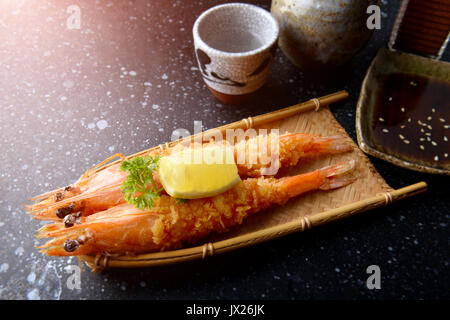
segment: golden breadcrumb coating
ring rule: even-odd
[[[274,178],[258,179],[250,178],[243,181],[231,189],[219,195],[209,198],[190,200],[184,203],[177,203],[177,200],[168,196],[161,196],[160,201],[154,210],[160,217],[155,223],[152,229],[154,243],[161,246],[163,250],[173,248],[180,247],[183,242],[192,242],[207,235],[212,231],[222,232],[226,231],[229,227],[241,223],[250,213],[259,211],[264,209],[275,203],[282,204],[288,199],[288,195],[280,189]]]

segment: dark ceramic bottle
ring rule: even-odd
[[[302,69],[313,69],[341,65],[348,61],[369,39],[373,31],[367,27],[367,20],[370,16],[367,12],[367,8],[371,5],[378,4],[377,0],[273,0],[271,6],[271,13],[278,21],[280,28],[279,47],[292,63]]]

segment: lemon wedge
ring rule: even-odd
[[[184,199],[192,199],[210,197],[222,193],[231,188],[236,184],[241,181],[234,159],[234,153],[233,148],[227,147],[207,146],[209,147],[193,147],[162,157],[159,161],[159,174],[162,185],[168,194],[174,197]]]

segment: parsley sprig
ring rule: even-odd
[[[121,163],[120,170],[129,173],[126,180],[122,185],[122,190],[125,199],[128,203],[133,204],[139,209],[143,210],[152,208],[155,200],[159,197],[163,188],[158,189],[153,177],[153,173],[158,167],[159,156],[152,157],[148,156],[146,157],[136,157],[130,160],[126,160]]]

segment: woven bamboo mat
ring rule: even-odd
[[[368,159],[347,134],[344,129],[336,120],[327,106],[323,106],[319,109],[318,99],[313,99],[314,104],[310,102],[304,103],[311,111],[302,112],[271,122],[261,122],[265,124],[252,128],[259,129],[278,129],[280,134],[287,133],[302,132],[318,135],[327,136],[339,134],[345,136],[354,147],[352,151],[342,154],[325,156],[303,160],[294,168],[279,172],[280,176],[297,174],[314,170],[329,165],[348,160],[356,160],[358,164],[357,170],[358,179],[346,187],[330,191],[319,191],[306,194],[290,200],[284,206],[275,206],[268,210],[253,214],[240,225],[232,228],[227,233],[213,234],[199,243],[176,250],[143,254],[132,256],[110,257],[105,255],[81,257],[95,271],[99,271],[109,267],[131,268],[170,264],[199,259],[266,241],[295,232],[303,231],[310,228],[351,216],[355,214],[392,203],[420,193],[426,191],[426,184],[422,182],[396,190],[392,189],[378,173]],[[252,127],[253,121],[251,118],[242,120],[247,127]],[[148,154],[153,149],[148,149],[132,156]],[[229,125],[237,127],[241,126],[240,122]],[[173,142],[169,146],[175,146]]]
[[[343,188],[329,191],[319,191],[300,196],[292,199],[282,206],[275,206],[268,210],[254,214],[244,221],[242,225],[234,228],[225,234],[214,235],[207,241],[217,241],[279,225],[321,212],[372,197],[378,194],[393,190],[378,173],[365,155],[357,146],[334,117],[328,107],[323,107],[318,111],[312,111],[299,114],[280,121],[270,123],[255,129],[268,129],[268,133],[273,128],[279,129],[280,134],[288,132],[301,132],[326,136],[340,134],[347,137],[348,141],[354,146],[354,150],[346,153],[307,159],[299,163],[296,167],[289,170],[280,170],[280,175],[293,175],[314,170],[323,167],[340,162],[353,159],[357,160],[358,166],[357,170],[358,178],[355,182]]]

